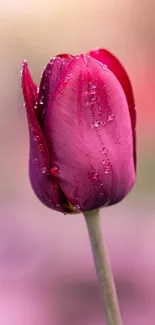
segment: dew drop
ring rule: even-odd
[[[38,135],[37,134],[34,138],[34,139],[36,142],[40,140],[40,136]]]
[[[105,165],[106,163],[106,159],[102,161],[102,164]]]
[[[107,120],[105,120],[102,122],[102,126],[105,127],[107,123]]]
[[[94,182],[98,181],[98,174],[96,173],[94,173],[92,177],[92,181]]]
[[[104,184],[102,182],[99,186],[100,196],[103,196],[104,194]]]
[[[102,151],[103,154],[106,155],[108,154],[108,149],[107,148],[103,148]]]
[[[30,125],[30,129],[32,132],[36,132],[36,131],[35,127],[31,124]]]
[[[46,167],[42,167],[41,170],[42,174],[46,174],[47,172],[47,168]]]
[[[44,100],[44,96],[42,96],[39,102],[41,106],[42,105],[44,104],[43,98]]]
[[[81,209],[79,204],[75,205],[74,206],[74,210],[79,211],[77,212],[81,212]]]
[[[87,68],[89,65],[88,56],[84,55],[83,54],[83,59],[86,65]]]
[[[95,85],[91,82],[90,81],[89,85],[91,89],[96,89],[97,88],[96,85]]]
[[[90,82],[89,84],[90,94],[91,95],[96,95],[96,87],[97,89],[96,85],[95,85]]]
[[[42,145],[40,142],[39,147],[40,152],[43,152],[44,150],[43,143]]]
[[[36,157],[34,160],[35,165],[36,164],[38,163],[38,159]]]
[[[94,93],[91,92],[90,97],[90,101],[91,103],[96,101],[96,97]]]
[[[84,96],[86,96],[87,97],[89,93],[90,92],[86,91],[84,92]]]
[[[52,166],[54,167],[51,167],[50,171],[52,175],[57,176],[59,172],[59,170],[57,166]]]
[[[115,116],[112,112],[108,117],[108,122],[113,120]]]
[[[69,73],[66,77],[67,81],[68,80],[72,77],[72,73]]]
[[[72,74],[68,74],[65,79],[62,83],[64,85],[66,85],[72,76]]]
[[[118,138],[113,142],[119,145],[121,145],[121,138]]]
[[[38,109],[37,108],[37,101],[34,106],[34,110]]]
[[[47,69],[46,67],[46,75],[47,77],[51,75],[52,73],[52,68],[51,70],[49,66]],[[51,64],[50,63],[50,65],[51,65]]]
[[[109,163],[105,168],[104,172],[106,173],[104,174],[109,174],[111,171],[111,165]]]
[[[108,68],[109,67],[105,64],[101,63],[101,66],[103,70],[107,70]]]
[[[63,93],[63,83],[60,88],[60,95],[64,94]]]
[[[100,121],[96,120],[94,123],[94,127],[97,128],[100,126]]]

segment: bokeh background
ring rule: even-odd
[[[84,220],[82,215],[65,216],[50,210],[42,205],[36,198],[32,191],[28,177],[28,159],[29,143],[26,116],[20,89],[20,76],[21,62],[24,57],[28,60],[30,70],[37,84],[44,66],[50,57],[62,52],[78,53],[85,52],[96,46],[107,48],[115,54],[125,66],[130,76],[133,85],[136,101],[138,118],[137,133],[138,166],[137,171],[137,182],[133,190],[123,202],[114,207],[103,209],[101,213],[103,230],[108,247],[114,273],[124,325],[155,325],[155,319],[155,211],[155,76],[155,22],[154,18],[155,4],[154,0],[95,0],[72,1],[68,0],[22,0],[6,0],[0,3],[0,130],[0,304],[1,308],[0,317],[0,325],[103,325],[103,314],[88,237]]]

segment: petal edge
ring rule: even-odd
[[[29,128],[30,144],[29,170],[29,173],[32,187],[34,191],[37,196],[43,203],[51,208],[56,209],[61,211],[59,203],[59,195],[58,186],[56,180],[51,178],[49,171],[49,155],[47,145],[45,139],[38,121],[36,116],[34,106],[36,105],[37,95],[37,87],[33,82],[30,74],[28,68],[27,62],[23,60],[21,76],[23,95],[24,97],[28,123]]]
[[[105,49],[99,48],[92,50],[89,53],[90,56],[106,65],[107,65],[108,69],[112,71],[119,81],[125,93],[129,107],[129,111],[130,115],[132,128],[133,134],[133,143],[134,157],[135,169],[136,167],[136,111],[132,86],[129,78],[128,75],[123,66],[120,62],[112,53]]]

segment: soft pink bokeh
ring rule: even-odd
[[[0,301],[3,311],[0,315],[0,323],[4,325],[59,324],[78,324],[103,324],[103,314],[88,237],[85,224],[82,215],[66,216],[56,213],[52,217],[49,209],[44,221],[42,217],[44,209],[41,204],[37,212],[31,204],[29,208],[23,205],[17,207],[12,204],[9,208],[4,204],[1,208],[0,237]],[[153,254],[155,246],[154,235],[155,222],[152,217],[154,208],[148,213],[149,222],[141,215],[148,212],[148,207],[143,207],[140,211],[135,207],[124,215],[124,205],[105,209],[102,213],[102,224],[112,263],[124,324],[129,325],[146,324],[153,325],[155,316],[154,306],[155,292],[155,282],[154,278],[155,266],[155,260]]]

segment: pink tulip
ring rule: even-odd
[[[125,197],[133,186],[135,179],[135,133],[136,113],[131,85],[128,77],[124,69],[117,59],[108,51],[100,49],[92,51],[87,55],[80,55],[74,56],[63,54],[52,58],[45,68],[38,90],[32,80],[25,60],[22,69],[22,85],[29,127],[30,139],[30,161],[29,166],[31,183],[34,191],[40,200],[50,208],[64,212],[82,212],[117,203]]]

